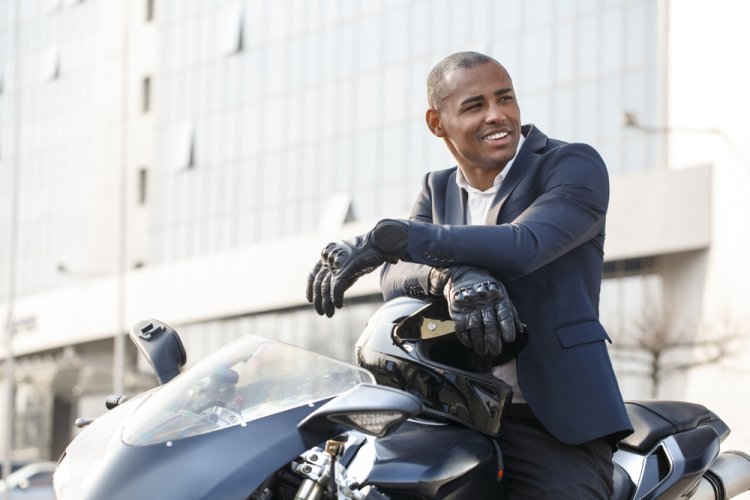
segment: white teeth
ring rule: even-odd
[[[498,132],[484,137],[485,140],[495,140],[500,139],[505,137],[510,133],[506,132]]]

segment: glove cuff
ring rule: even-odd
[[[434,298],[443,297],[444,289],[450,278],[450,273],[449,269],[443,268],[430,268],[428,280],[428,288],[427,292],[429,296]]]
[[[409,222],[401,220],[384,219],[378,222],[370,234],[372,246],[391,261],[398,260],[403,260],[407,257]]]

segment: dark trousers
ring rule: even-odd
[[[612,447],[606,439],[599,439],[579,445],[568,445],[560,442],[552,436],[533,418],[520,418],[508,417],[504,422],[501,434],[498,440],[503,453],[505,470],[502,482],[504,497],[512,500],[529,499],[569,499],[573,500],[594,499],[610,499],[613,494],[613,476]]]

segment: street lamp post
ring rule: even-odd
[[[123,329],[125,310],[125,280],[127,252],[126,245],[127,237],[127,181],[129,149],[128,123],[129,99],[128,100],[129,54],[130,2],[122,2],[123,12],[122,55],[123,61],[122,65],[121,130],[120,178],[119,183],[120,190],[118,226],[119,232],[118,241],[117,288],[117,305],[116,322],[113,339],[113,393],[120,395],[124,394],[125,362],[125,341]]]
[[[648,134],[662,134],[667,135],[673,133],[713,135],[721,138],[732,153],[742,162],[744,167],[750,171],[750,160],[731,139],[723,129],[716,127],[681,127],[659,126],[645,125],[641,123],[636,113],[627,111],[622,114],[623,120],[623,124],[626,128],[630,128]]]
[[[21,70],[20,31],[20,0],[16,0],[15,5],[14,53],[14,82],[15,98],[13,102],[13,121],[12,132],[13,158],[11,166],[11,194],[9,248],[8,271],[7,312],[5,324],[4,344],[5,348],[4,376],[6,383],[6,405],[4,419],[3,472],[3,480],[11,471],[12,462],[11,457],[14,423],[15,373],[13,345],[14,319],[14,307],[16,290],[17,249],[19,225],[18,217],[19,205],[20,149]],[[10,498],[10,488],[6,488],[5,495],[6,500]]]

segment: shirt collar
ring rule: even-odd
[[[514,157],[507,163],[505,167],[495,178],[493,182],[493,186],[483,191],[471,186],[468,182],[460,167],[457,168],[456,182],[459,187],[465,189],[468,193],[475,194],[492,194],[496,193],[500,185],[510,170],[526,138],[521,134]]]

